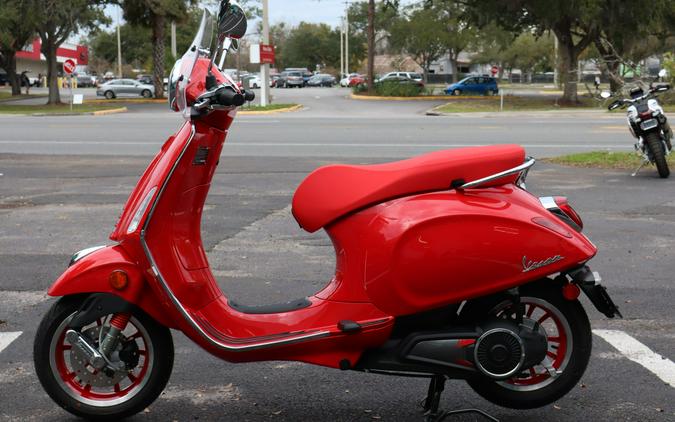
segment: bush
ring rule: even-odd
[[[375,90],[378,95],[383,96],[390,96],[409,97],[421,95],[422,89],[416,85],[410,84],[404,84],[393,82],[384,82],[376,85]]]

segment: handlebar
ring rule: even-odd
[[[216,93],[215,99],[214,103],[225,106],[240,106],[244,104],[246,100],[245,96],[240,93],[236,92],[230,87],[221,87]]]
[[[636,98],[632,98],[620,99],[614,101],[608,105],[608,110],[613,110],[617,108],[621,107],[627,104],[632,104],[650,97],[655,93],[659,92],[663,92],[671,89],[671,84],[662,84],[656,87],[651,87],[645,94],[641,96]]]

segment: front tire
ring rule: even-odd
[[[44,389],[55,402],[69,412],[77,416],[97,420],[116,420],[127,417],[142,411],[158,397],[169,380],[173,365],[173,343],[169,329],[160,325],[138,308],[134,308],[130,321],[123,333],[125,347],[135,347],[139,356],[134,367],[107,375],[80,361],[65,336],[69,321],[87,297],[83,295],[63,297],[50,308],[38,327],[34,344],[34,362],[37,375]],[[94,333],[102,331],[109,316],[84,327],[80,332],[98,345],[99,338]]]
[[[115,98],[116,97],[113,91],[106,91],[104,95],[106,99],[110,100]]]
[[[537,365],[506,381],[498,381],[482,377],[471,378],[468,382],[472,389],[484,398],[497,405],[515,409],[530,409],[544,406],[557,400],[569,392],[579,381],[584,373],[590,358],[592,346],[592,334],[587,314],[578,300],[570,301],[563,298],[560,284],[548,280],[521,288],[521,302],[526,305],[526,317],[539,321],[549,341],[547,356],[542,362],[561,372],[553,378],[543,365]],[[489,302],[479,302],[461,312],[469,318],[480,318],[481,313],[486,317],[490,316],[505,317],[509,312],[510,301],[504,297],[498,297]]]
[[[668,178],[670,173],[669,167],[666,158],[664,147],[659,134],[654,131],[650,132],[647,132],[644,136],[647,147],[651,153],[652,157],[657,168],[658,173],[661,178]]]
[[[460,96],[462,92],[460,91],[462,90],[456,89],[452,91],[452,95],[456,96]]]

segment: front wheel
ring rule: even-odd
[[[462,92],[460,91],[462,90],[456,89],[452,91],[452,95],[456,96],[460,96]]]
[[[96,369],[66,338],[70,321],[84,301],[86,296],[63,297],[52,306],[41,322],[36,334],[34,346],[34,362],[37,375],[44,389],[55,402],[70,413],[85,418],[99,420],[117,420],[141,412],[157,398],[169,380],[173,364],[173,343],[169,329],[160,325],[142,311],[135,308],[114,350],[107,356],[107,360],[117,368]],[[81,329],[79,333],[97,348],[110,327],[111,315],[107,315]]]
[[[650,132],[647,132],[644,136],[647,147],[651,153],[654,162],[657,168],[658,173],[661,178],[668,178],[670,173],[665,153],[664,146],[658,133],[654,131]]]
[[[527,368],[513,378],[503,381],[492,380],[484,377],[478,377],[468,380],[469,385],[480,395],[491,402],[501,406],[517,409],[528,409],[540,407],[551,403],[567,394],[580,380],[589,362],[592,346],[592,335],[589,320],[580,302],[566,300],[562,295],[561,286],[550,279],[532,286],[524,286],[521,290],[521,301],[525,306],[525,313],[524,317],[538,322],[542,333],[547,337],[548,343],[547,355],[541,363],[531,368]],[[514,313],[510,299],[503,297],[471,306],[461,314],[472,313],[471,318],[479,318],[481,314],[487,317],[509,318]]]

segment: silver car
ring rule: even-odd
[[[113,99],[120,95],[128,95],[141,96],[145,98],[150,98],[154,96],[155,89],[153,85],[148,85],[132,79],[114,79],[99,86],[97,90],[97,96],[103,96],[107,99]]]

